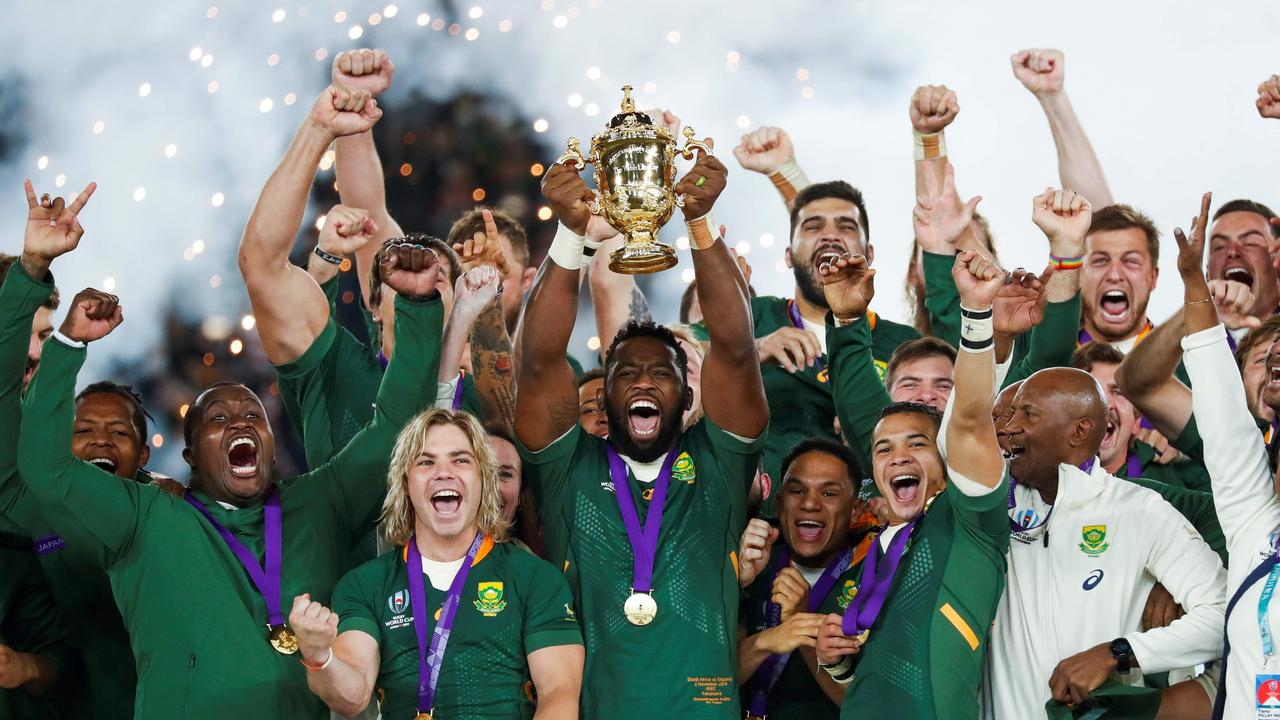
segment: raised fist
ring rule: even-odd
[[[339,619],[338,615],[320,603],[311,601],[309,594],[303,594],[295,597],[288,619],[288,625],[297,636],[299,652],[308,662],[322,664],[329,659],[336,636]]]
[[[776,127],[762,127],[743,135],[739,145],[733,149],[734,156],[744,169],[768,175],[779,170],[783,165],[794,160],[794,149],[789,137],[785,131]]]
[[[1038,97],[1042,97],[1059,93],[1063,90],[1064,74],[1064,57],[1061,51],[1054,49],[1026,49],[1011,55],[1011,63],[1015,77],[1030,91]]]
[[[974,310],[984,310],[992,307],[995,297],[1006,281],[1007,273],[976,251],[966,250],[957,255],[952,271],[952,276],[961,299],[962,306]]]
[[[69,339],[85,343],[95,341],[104,337],[120,325],[123,319],[122,310],[117,296],[90,288],[86,288],[78,293],[73,300],[67,315],[60,328],[60,333]]]
[[[914,129],[921,134],[935,134],[946,128],[958,115],[959,109],[955,93],[944,85],[925,85],[917,88],[911,99],[909,107],[909,115]]]
[[[334,83],[325,89],[316,100],[312,108],[310,117],[313,123],[333,136],[338,137],[356,134],[370,130],[382,115],[382,111],[368,91]]]
[[[706,216],[727,185],[727,169],[719,159],[706,153],[699,153],[698,160],[690,171],[675,184],[674,193],[685,198],[681,210],[687,222]],[[706,138],[702,141],[709,147],[713,146],[712,138]]]
[[[33,275],[33,280],[44,281],[44,275],[53,259],[76,248],[84,232],[77,216],[96,189],[96,183],[91,182],[68,206],[62,197],[51,198],[46,192],[38,201],[30,179],[23,182],[28,206],[28,217],[24,236],[23,253],[25,264],[38,267],[27,267],[28,271],[37,271],[40,275]]]
[[[1259,114],[1264,118],[1280,119],[1280,75],[1273,75],[1258,86],[1258,97],[1256,104]]]
[[[1015,338],[1029,331],[1043,320],[1045,307],[1047,303],[1047,283],[1055,270],[1051,264],[1040,277],[1020,268],[1012,273],[1008,282],[1000,287],[993,301],[993,332],[1011,338]]]
[[[771,602],[780,606],[781,612],[781,617],[784,621],[799,612],[805,612],[808,608],[808,595],[811,588],[808,582],[800,572],[793,565],[780,569],[772,585]]]
[[[580,174],[582,169],[572,162],[553,164],[543,177],[541,190],[550,207],[563,225],[579,235],[585,235],[592,214],[587,203],[595,201],[595,194],[587,186]]]
[[[749,587],[767,566],[771,555],[771,548],[780,536],[780,531],[769,524],[766,520],[755,518],[750,520],[741,537],[738,555],[739,561],[739,571],[738,576],[740,587]]]
[[[499,236],[499,232],[490,210],[484,208],[482,215],[484,222],[484,230],[475,232],[472,237],[463,242],[454,244],[453,249],[459,256],[464,272],[483,265],[496,268],[504,277],[507,273],[508,265]]]
[[[874,276],[876,271],[870,267],[866,257],[860,254],[845,253],[832,261],[824,263],[819,267],[825,299],[834,317],[840,320],[852,320],[865,314],[874,294]]]
[[[1033,199],[1033,221],[1045,234],[1053,248],[1076,254],[1083,251],[1084,240],[1091,223],[1091,206],[1085,197],[1071,190],[1057,190],[1053,188],[1047,188],[1044,192]]]
[[[455,284],[454,299],[451,315],[470,325],[498,296],[502,278],[493,265],[478,265],[461,274]]]
[[[405,242],[389,246],[380,264],[379,270],[382,281],[399,295],[406,298],[426,298],[435,292],[439,274],[437,270],[438,258],[434,251],[421,245]]]
[[[328,213],[318,241],[320,249],[330,254],[340,257],[351,255],[366,245],[377,230],[377,225],[370,218],[368,211],[339,204],[334,206]]]
[[[966,203],[961,204],[955,188],[954,167],[946,162],[943,182],[939,189],[933,164],[927,162],[924,166],[925,186],[924,194],[918,197],[916,206],[913,211],[913,227],[917,241],[925,251],[938,254],[951,254],[954,250],[954,246],[971,223],[981,196],[975,196]]]
[[[368,91],[374,98],[391,87],[394,67],[388,55],[382,50],[359,49],[340,53],[335,57],[331,75],[333,83],[347,86],[353,88]]]

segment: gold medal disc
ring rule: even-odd
[[[432,714],[427,712],[418,712],[415,717],[415,720],[432,720]]]
[[[866,629],[856,636],[855,637],[859,642],[861,644],[865,644],[868,638],[870,633],[870,629]]]
[[[650,594],[646,593],[633,592],[624,603],[624,614],[630,623],[637,626],[644,626],[650,624],[656,616],[657,610],[656,603]]]
[[[268,639],[273,648],[278,652],[285,655],[292,655],[298,652],[297,636],[283,624],[269,628]]]

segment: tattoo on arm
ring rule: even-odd
[[[480,315],[473,327],[471,339],[472,367],[476,374],[475,380],[481,399],[483,413],[486,419],[511,433],[514,426],[515,408],[515,398],[511,340],[507,332],[500,303],[495,302]]]
[[[579,421],[579,406],[575,397],[567,395],[553,402],[548,409],[548,413],[553,425],[557,427],[570,428]]]
[[[630,299],[628,317],[632,320],[643,322],[652,322],[652,316],[645,296],[638,286],[633,286]]]

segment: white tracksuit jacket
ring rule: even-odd
[[[1047,523],[1031,531],[1013,532],[1008,555],[1007,585],[994,622],[982,696],[984,717],[1004,720],[1043,717],[1045,703],[1052,698],[1048,682],[1060,660],[1123,636],[1129,641],[1142,671],[1152,673],[1191,667],[1221,655],[1226,575],[1218,556],[1206,544],[1189,522],[1157,493],[1110,475],[1096,461],[1091,474],[1069,465],[1060,465],[1058,498]],[[1159,580],[1187,613],[1167,627],[1141,632],[1141,618],[1149,592]],[[1019,484],[1011,517],[1020,518],[1030,510],[1036,514],[1025,526],[1038,524],[1048,509],[1037,492]],[[1136,683],[1142,677],[1136,672],[1115,678]]]
[[[1276,494],[1263,438],[1246,404],[1243,385],[1222,325],[1183,337],[1184,363],[1193,385],[1193,410],[1204,445],[1204,462],[1211,478],[1215,505],[1230,557],[1226,597],[1230,599],[1250,572],[1273,551],[1280,528],[1280,501]],[[1231,646],[1226,676],[1221,679],[1227,694],[1224,718],[1256,718],[1257,678],[1261,675],[1280,675],[1280,658],[1274,658],[1265,667],[1258,621],[1258,606],[1265,579],[1254,584],[1235,606],[1227,628]],[[1280,597],[1269,606],[1267,619],[1274,641],[1280,644]]]

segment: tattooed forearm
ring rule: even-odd
[[[644,294],[636,284],[632,289],[629,307],[629,319],[642,322],[652,322],[651,312]]]
[[[482,411],[486,420],[509,432],[514,428],[515,396],[511,341],[505,326],[500,303],[495,303],[483,312],[473,327],[471,342],[471,355],[476,387],[481,399]]]

